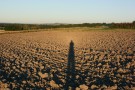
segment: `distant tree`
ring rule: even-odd
[[[135,21],[131,22],[134,24],[135,24]]]

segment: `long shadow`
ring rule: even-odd
[[[71,39],[69,50],[68,57],[67,70],[66,82],[65,86],[65,90],[69,90],[69,88],[70,86],[70,89],[75,90],[76,85],[75,82],[75,75],[76,77],[75,68],[75,59],[74,48],[74,44],[72,40]]]

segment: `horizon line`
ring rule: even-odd
[[[54,23],[29,23],[17,22],[0,22],[0,24],[49,24],[47,25],[51,24],[49,25],[54,24],[82,24],[86,23],[90,24],[103,23],[109,24],[114,23],[133,23],[134,21],[134,20],[130,22],[129,21],[125,22],[89,22],[77,23],[56,23],[58,22]]]

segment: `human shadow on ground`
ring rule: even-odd
[[[74,43],[71,39],[69,50],[68,57],[67,70],[66,75],[67,73],[66,78],[65,90],[69,90],[70,87],[72,90],[75,90],[76,85],[75,82],[75,75],[76,77],[75,68],[75,60],[74,47]]]

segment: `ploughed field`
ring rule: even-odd
[[[70,90],[71,89],[82,90],[105,89],[120,89],[118,90],[127,89],[135,89],[135,31],[43,31],[39,32],[16,33],[8,34],[1,34],[0,37],[0,88],[21,89],[46,89],[50,90],[55,89],[66,89]]]

